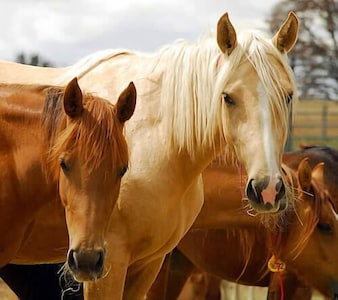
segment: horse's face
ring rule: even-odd
[[[289,106],[294,90],[293,81],[282,57],[279,52],[288,52],[293,46],[297,38],[298,24],[295,14],[290,14],[288,18],[274,38],[272,43],[277,49],[270,48],[269,53],[263,53],[269,46],[261,44],[260,54],[254,53],[247,53],[228,79],[222,95],[222,100],[225,104],[225,133],[227,137],[234,146],[239,160],[244,166],[248,175],[248,180],[246,188],[246,195],[252,207],[259,213],[275,213],[285,209],[287,205],[286,194],[286,188],[281,173],[281,158],[284,150],[288,129],[288,122],[290,111]],[[217,36],[219,47],[227,56],[238,55],[239,51],[236,52],[237,43],[235,31],[226,15],[219,20]],[[263,63],[259,60],[263,56]]]
[[[258,212],[277,212],[286,208],[285,187],[280,170],[281,158],[285,145],[287,128],[287,122],[281,122],[278,124],[275,119],[278,115],[274,116],[269,103],[269,96],[266,92],[250,62],[244,62],[234,74],[223,100],[228,102],[226,112],[227,127],[229,130],[229,134],[236,149],[239,159],[243,163],[248,175],[248,182],[246,188],[246,194],[252,207]],[[287,108],[292,92],[292,86],[285,73],[280,72],[280,79],[286,91],[284,100]],[[281,118],[288,119],[288,109],[285,109],[284,114]]]
[[[298,170],[299,186],[299,198],[296,204],[296,208],[299,220],[295,219],[290,226],[286,248],[283,248],[284,255],[289,255],[290,267],[297,269],[310,285],[314,287],[327,296],[333,298],[338,294],[338,264],[337,260],[338,238],[338,214],[333,208],[331,196],[326,189],[323,178],[324,164],[321,163],[315,166],[312,170],[306,159],[300,163]],[[294,257],[299,254],[296,258]]]
[[[109,218],[119,194],[120,184],[123,173],[127,165],[121,162],[115,164],[112,170],[107,170],[107,166],[111,166],[111,159],[109,155],[105,154],[100,164],[95,170],[89,171],[86,165],[86,160],[78,154],[78,151],[74,151],[67,153],[60,158],[60,165],[62,169],[60,173],[59,186],[59,192],[61,200],[65,208],[67,226],[69,235],[69,242],[68,265],[74,276],[79,281],[92,280],[100,277],[103,271],[103,266],[105,254],[105,249],[104,240]]]
[[[122,133],[124,122],[130,118],[134,111],[136,95],[133,83],[122,93],[115,108],[107,102],[105,105],[110,106],[106,114],[93,112],[97,107],[82,106],[82,95],[76,83],[70,83],[74,86],[67,87],[64,97],[64,109],[68,116],[66,130],[77,122],[87,123],[83,118],[89,118],[93,121],[88,129],[78,129],[76,140],[70,142],[71,146],[59,155],[60,172],[59,177],[59,192],[60,198],[65,208],[66,220],[69,236],[69,249],[67,261],[69,268],[77,281],[95,280],[101,276],[104,268],[105,248],[105,235],[111,214],[119,194],[121,179],[127,169],[128,163],[128,154],[127,145]],[[110,116],[111,120],[107,120]]]

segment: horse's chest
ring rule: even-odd
[[[162,255],[172,250],[177,244],[182,237],[189,229],[196,218],[203,204],[203,194],[200,193],[199,187],[186,192],[180,196],[170,197],[163,195],[161,197],[144,200],[150,205],[143,205],[143,216],[134,219],[134,227],[128,231],[133,234],[133,241],[135,252],[135,259],[141,259],[150,255]],[[127,223],[131,226],[131,221]]]

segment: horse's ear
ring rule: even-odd
[[[317,182],[319,184],[322,186],[324,186],[324,162],[320,162],[322,163],[318,163],[313,169],[312,174],[312,178],[314,178]]]
[[[299,23],[298,19],[296,15],[292,10],[288,15],[288,17],[287,18],[273,38],[273,42],[280,52],[284,53],[286,52],[287,53],[292,50],[297,40],[298,36],[299,27]]]
[[[82,93],[80,88],[78,84],[77,78],[74,78],[74,79],[70,81],[66,87],[64,94],[63,100],[63,104],[65,112],[70,118],[74,119],[80,117],[82,114],[83,109],[82,96],[83,98]]]
[[[136,101],[137,94],[135,86],[133,82],[130,82],[127,88],[121,93],[117,102],[116,107],[117,116],[120,122],[123,123],[128,120],[130,119],[130,118],[133,114],[135,109]]]
[[[229,19],[228,14],[229,13],[225,13],[219,20],[217,26],[217,41],[218,45],[223,53],[230,55],[232,51],[233,51],[237,44],[237,39],[235,30]]]
[[[299,163],[297,172],[298,174],[298,179],[300,186],[300,188],[304,191],[310,191],[311,185],[312,169],[309,163],[309,159],[307,158],[305,158]]]

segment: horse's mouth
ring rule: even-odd
[[[283,198],[279,200],[276,200],[274,205],[273,205],[270,203],[264,203],[262,202],[258,203],[255,201],[249,200],[250,205],[257,215],[258,214],[262,214],[277,215],[284,212],[287,208],[287,202],[285,198]]]

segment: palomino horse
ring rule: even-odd
[[[229,159],[236,157],[243,165],[249,177],[246,187],[246,193],[252,206],[260,213],[276,213],[287,208],[288,189],[282,179],[281,158],[287,134],[290,103],[296,92],[292,72],[286,62],[286,55],[294,46],[298,33],[298,20],[294,13],[290,13],[286,21],[271,40],[254,33],[238,36],[226,13],[218,21],[216,36],[206,37],[195,43],[180,42],[166,47],[153,55],[124,51],[112,51],[95,54],[70,67],[58,69],[34,68],[17,64],[1,62],[0,82],[38,82],[62,84],[76,75],[83,86],[103,97],[116,95],[130,77],[135,82],[138,92],[138,103],[133,118],[126,125],[126,135],[130,152],[130,168],[123,181],[117,206],[114,210],[107,236],[107,259],[110,269],[106,277],[96,282],[85,284],[86,299],[143,299],[155,278],[166,254],[174,248],[193,223],[203,204],[203,189],[201,173],[217,153],[225,153]]]
[[[204,171],[203,176],[205,187],[205,204],[193,227],[180,242],[176,251],[167,259],[159,276],[148,296],[149,299],[176,299],[184,283],[195,267],[222,278],[248,285],[269,286],[272,273],[268,272],[267,263],[273,253],[285,263],[287,268],[282,274],[284,282],[284,293],[285,299],[311,299],[311,293],[310,289],[304,290],[309,285],[315,288],[328,297],[337,292],[338,276],[338,266],[335,259],[335,255],[338,244],[338,240],[335,233],[338,229],[337,214],[334,208],[338,200],[330,195],[337,191],[334,167],[337,167],[338,159],[337,151],[329,148],[310,147],[296,152],[285,154],[283,160],[292,166],[297,167],[295,163],[305,156],[309,156],[312,165],[318,164],[311,169],[307,158],[298,165],[298,187],[295,183],[297,198],[294,208],[289,208],[275,232],[263,228],[259,220],[248,215],[241,208],[242,204],[239,180],[232,180],[237,177],[235,168],[232,173],[220,166],[213,166]],[[278,288],[270,286],[268,299],[280,299],[279,280],[277,280]],[[166,289],[163,286],[166,275],[170,274]],[[214,212],[216,216],[216,221],[207,221],[207,217],[213,220]],[[325,171],[323,176],[324,163],[317,163],[321,160],[325,160]],[[220,210],[224,216],[222,221]],[[304,295],[300,298],[301,291]]]
[[[69,235],[69,250],[67,263],[72,274],[80,281],[97,279],[102,276],[104,266],[105,246],[104,241],[110,215],[119,195],[121,178],[127,169],[129,158],[127,144],[123,134],[124,123],[132,116],[136,102],[136,91],[132,82],[122,94],[115,106],[107,101],[89,94],[83,94],[75,77],[65,88],[34,86],[0,85],[0,127],[1,131],[0,156],[1,173],[0,182],[0,266],[9,262],[22,263],[61,262],[65,260],[68,248],[66,222]],[[38,235],[42,242],[35,245],[40,251],[22,254],[22,250],[32,241],[35,224],[39,222],[39,214],[42,210],[48,215],[44,217],[50,219],[52,223],[58,223],[64,234],[59,240],[52,230],[46,234],[39,231]],[[53,255],[42,250],[49,243],[57,243],[60,248],[52,249]],[[62,203],[65,213],[63,217]]]

